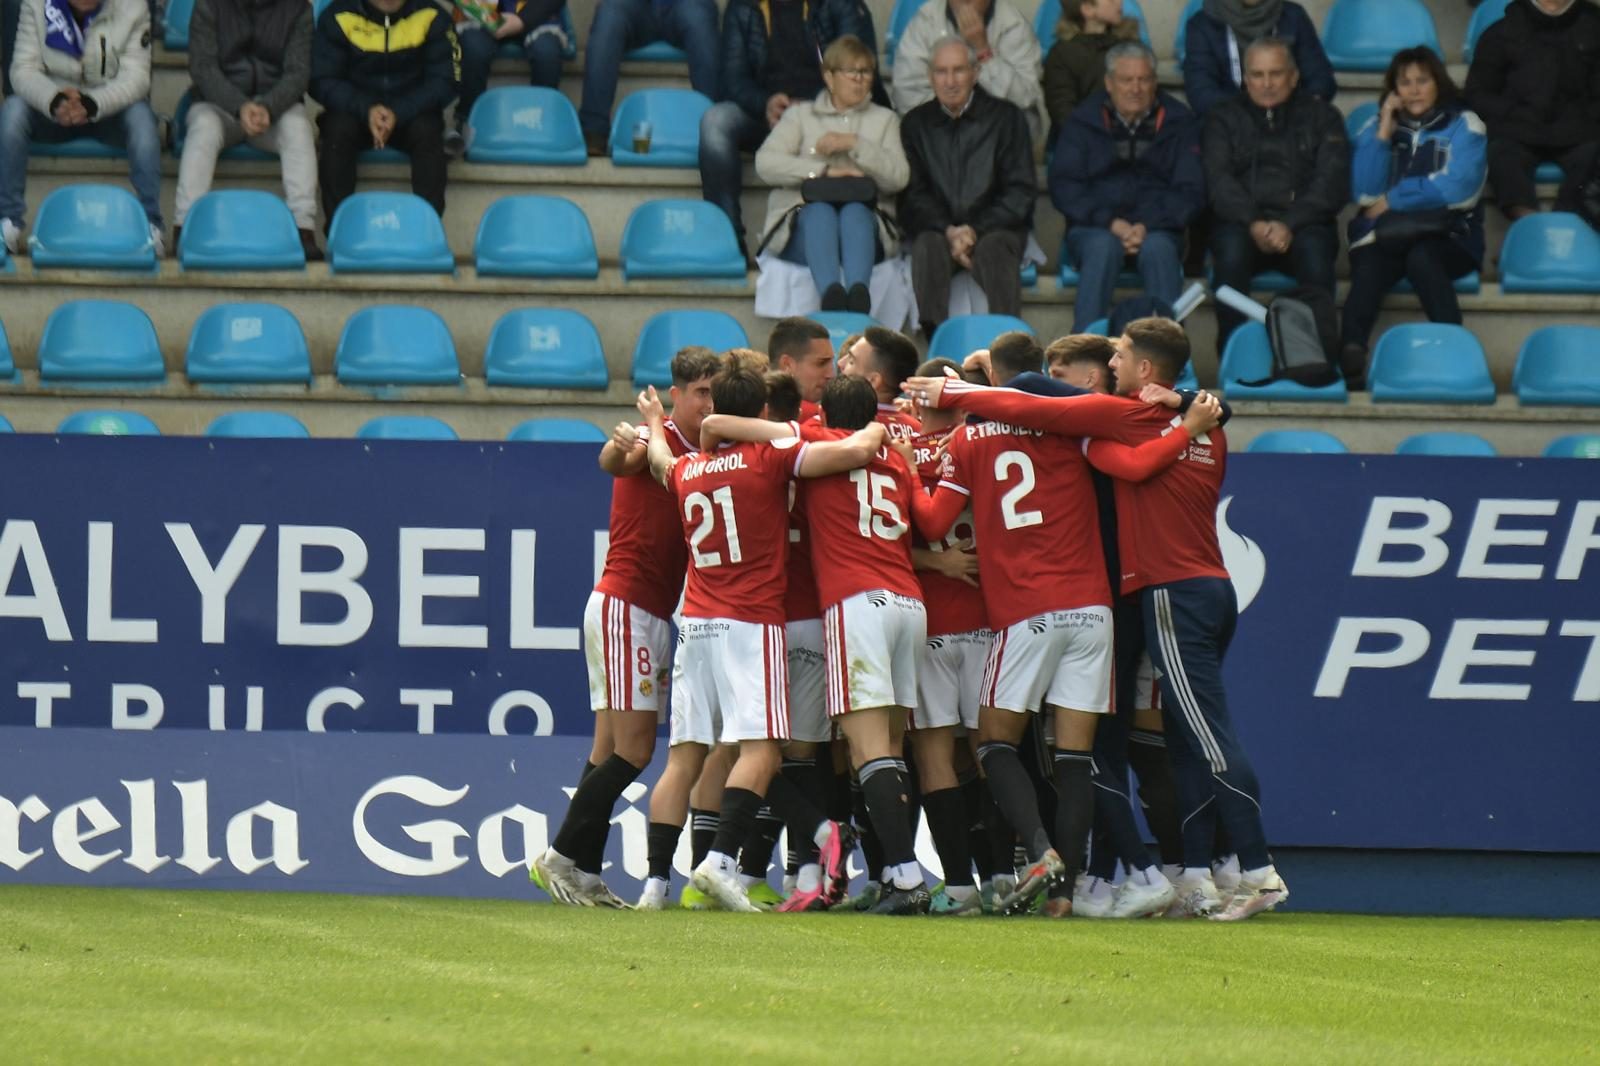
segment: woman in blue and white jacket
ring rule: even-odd
[[[1342,358],[1347,384],[1356,389],[1363,386],[1369,341],[1383,296],[1403,278],[1409,279],[1430,321],[1460,324],[1461,315],[1453,281],[1479,268],[1484,252],[1483,193],[1486,175],[1486,126],[1465,104],[1439,57],[1430,48],[1420,46],[1397,52],[1387,69],[1379,111],[1353,138],[1352,189],[1360,210],[1348,226],[1351,284],[1343,309]]]

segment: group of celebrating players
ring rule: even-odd
[[[940,358],[921,364],[909,338],[874,326],[836,353],[823,325],[792,317],[774,328],[765,353],[684,348],[673,360],[670,415],[652,388],[638,397],[641,425],[619,424],[599,461],[614,478],[606,568],[585,609],[584,640],[595,723],[595,743],[558,834],[529,877],[560,904],[626,907],[599,877],[614,804],[653,757],[660,709],[670,702],[670,753],[650,802],[649,875],[637,909],[668,906],[672,859],[689,824],[693,871],[680,904],[737,911],[851,908],[889,914],[1041,913],[1049,916],[1249,918],[1288,899],[1264,839],[1256,778],[1230,720],[1220,672],[1238,611],[1215,533],[1215,510],[1226,463],[1225,406],[1212,396],[1171,391],[1190,354],[1183,327],[1167,319],[1137,319],[1119,339],[1067,336],[1043,351],[1028,333],[1006,333],[961,366]],[[944,876],[934,892],[914,852],[920,807]],[[782,895],[765,879],[779,832],[789,841]],[[847,901],[848,860],[861,844],[867,888]],[[1151,855],[1134,816],[1136,795],[1160,849]]]

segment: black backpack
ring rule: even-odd
[[[1321,387],[1340,381],[1337,319],[1332,297],[1321,288],[1297,287],[1283,292],[1274,298],[1268,306],[1266,328],[1273,357],[1271,375],[1263,379],[1240,383],[1249,386],[1258,386],[1281,380],[1288,380],[1311,387]]]

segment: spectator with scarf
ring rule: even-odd
[[[1299,70],[1301,91],[1331,103],[1337,90],[1332,67],[1306,9],[1292,0],[1204,0],[1201,10],[1188,21],[1182,70],[1186,101],[1197,116],[1204,118],[1217,102],[1236,96],[1244,86],[1243,57],[1251,42],[1266,36],[1282,40],[1290,46],[1295,67]]]

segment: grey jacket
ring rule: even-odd
[[[254,102],[266,107],[273,119],[302,101],[309,87],[311,41],[314,24],[311,5],[304,0],[197,0],[190,24],[189,67],[196,99],[207,101],[235,116],[246,103]]]

